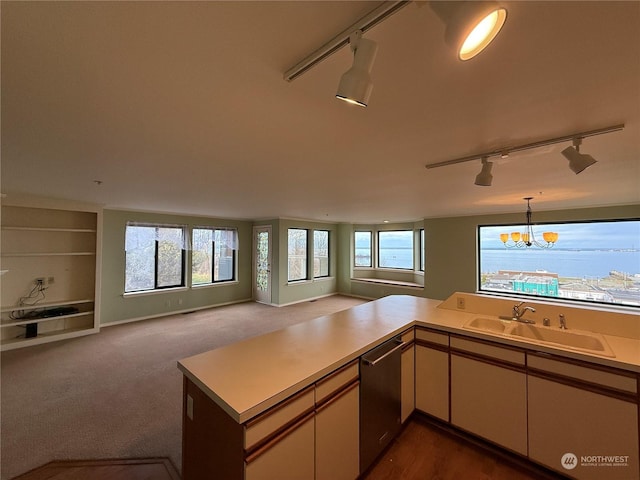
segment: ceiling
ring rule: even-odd
[[[507,2],[508,20],[495,41],[475,59],[461,63],[443,41],[444,26],[425,1],[412,3],[364,34],[379,44],[372,75],[374,87],[368,109],[355,106],[334,99],[339,78],[351,65],[351,51],[345,47],[291,83],[283,80],[283,72],[380,4],[366,1],[154,2],[1,2],[2,93],[2,192],[8,196],[26,193],[102,204],[106,207],[244,219],[285,217],[356,223],[407,221],[433,217],[524,211],[524,196],[533,196],[533,211],[640,203],[640,2]],[[599,162],[576,176],[560,153],[570,142],[529,150],[494,160],[492,187],[474,186],[481,160],[428,170],[426,164],[594,129],[625,123],[624,131],[584,139],[580,152],[592,154]]]

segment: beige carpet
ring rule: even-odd
[[[364,303],[364,300],[341,296],[334,296],[280,308],[253,303],[246,303],[105,328],[99,334],[1,353],[1,409],[0,479],[6,480],[53,460],[114,458],[169,457],[179,470],[181,465],[181,399],[182,377],[175,363],[180,359],[241,340]]]

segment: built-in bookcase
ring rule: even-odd
[[[2,351],[97,332],[99,327],[97,292],[98,276],[100,210],[88,211],[13,205],[2,205],[1,220],[1,308],[0,325]]]

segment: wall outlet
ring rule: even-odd
[[[456,297],[457,307],[459,309],[460,309],[464,310],[466,307],[465,302],[465,298],[463,297]]]
[[[55,277],[51,276],[49,277],[48,278],[48,284],[50,285],[54,283],[54,278]]]
[[[47,277],[39,277],[34,280],[34,282],[37,286],[46,287],[48,286],[49,282],[49,278]]]

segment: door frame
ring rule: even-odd
[[[272,263],[273,253],[272,248],[273,244],[272,239],[272,225],[258,225],[253,227],[252,267],[252,296],[254,301],[261,303],[272,305]],[[257,238],[258,232],[262,231],[268,231],[268,287],[267,291],[264,295],[264,298],[260,298],[258,292],[256,283],[257,281],[257,244],[258,246]]]

